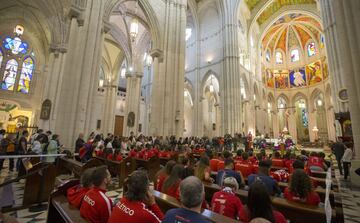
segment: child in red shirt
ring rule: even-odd
[[[92,172],[94,168],[89,168],[84,171],[81,177],[80,184],[70,188],[67,191],[67,199],[69,203],[79,209],[80,209],[81,204],[83,199],[85,195],[90,189],[92,186]]]
[[[211,203],[212,211],[213,211],[220,214],[234,219],[239,220],[243,206],[240,199],[236,196],[235,191],[237,191],[239,187],[239,186],[235,178],[231,177],[229,177],[224,179],[223,186],[224,186],[222,190],[217,192],[213,195]]]
[[[154,189],[158,191],[161,191],[163,184],[165,180],[171,173],[172,169],[176,164],[177,163],[173,160],[171,160],[166,163],[165,167],[158,171],[158,173],[156,175],[156,179],[154,183]]]
[[[126,222],[130,223],[134,222],[139,223],[160,223],[164,216],[162,212],[156,203],[154,197],[150,191],[149,193],[149,181],[146,172],[142,171],[136,171],[129,176],[128,185],[128,190],[125,194],[123,198],[116,204],[110,217],[108,223]]]
[[[106,166],[96,167],[93,171],[93,188],[88,191],[85,195],[81,204],[80,211],[80,215],[87,220],[93,223],[107,223],[109,217],[111,213],[112,207],[112,200],[105,195],[107,186],[111,180],[110,174]]]
[[[243,152],[242,155],[242,161],[238,162],[237,163],[235,166],[235,170],[238,171],[240,171],[244,177],[247,177],[252,174],[255,173],[254,167],[250,161],[248,160],[248,156],[249,157],[247,152]]]
[[[293,173],[290,180],[289,187],[285,189],[284,194],[284,196],[287,200],[292,201],[296,201],[310,205],[317,205],[320,203],[320,199],[319,195],[315,192],[313,190],[312,183],[310,178],[304,171],[300,169],[296,169]]]

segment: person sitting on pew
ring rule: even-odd
[[[312,183],[310,178],[304,171],[300,169],[296,169],[293,173],[290,180],[289,187],[285,188],[284,192],[284,196],[287,200],[292,201],[296,201],[308,204],[309,205],[318,205],[320,202],[320,198],[319,196],[313,189]]]
[[[119,149],[115,149],[114,154],[114,155],[113,159],[118,162],[121,162],[123,159],[121,152],[121,150]]]
[[[326,166],[325,166],[323,158],[320,157],[318,153],[315,152],[311,152],[310,155],[309,160],[308,158],[307,164],[308,168],[313,171],[324,171],[326,170]]]
[[[195,168],[195,170],[194,175],[200,179],[201,181],[214,182],[213,178],[211,178],[211,171],[209,165],[209,158],[205,155],[201,157],[198,164]]]
[[[88,169],[87,169],[82,173],[80,181],[80,185],[77,185],[72,187],[67,190],[67,199],[69,203],[79,209],[80,209],[83,199],[85,195],[90,189],[93,185],[92,180],[92,175],[95,168],[90,168]]]
[[[280,212],[273,210],[272,205],[271,199],[266,187],[263,182],[257,181],[251,185],[249,190],[247,207],[243,209],[240,219],[243,223],[247,223],[252,220],[258,218],[262,218],[267,220],[273,223],[287,223],[286,219]]]
[[[276,151],[275,151],[273,155],[274,155],[272,159],[272,165],[278,167],[284,167],[284,161],[281,157],[281,156],[280,152]]]
[[[163,168],[156,173],[156,175],[155,179],[156,179],[154,183],[154,189],[158,191],[161,191],[163,184],[166,178],[170,175],[173,168],[176,164],[177,163],[173,160],[169,160]]]
[[[239,186],[235,178],[231,177],[227,177],[229,178],[225,178],[224,183],[222,190],[217,192],[213,195],[211,203],[212,211],[213,211],[220,214],[234,219],[239,220],[241,211],[242,211],[243,207],[243,205],[239,197],[237,197],[235,193],[239,188]]]
[[[129,155],[130,157],[134,157],[134,158],[138,156],[138,152],[139,152],[136,147],[135,145],[131,145],[130,147],[130,151]]]
[[[242,161],[237,162],[235,165],[235,169],[236,171],[240,171],[243,177],[244,176],[246,178],[250,175],[256,172],[253,165],[249,159],[248,160],[249,156],[247,152],[243,152],[241,156],[242,156]]]
[[[189,176],[181,182],[180,187],[180,200],[182,204],[182,208],[173,209],[169,210],[166,214],[162,223],[180,223],[184,222],[189,223],[211,223],[205,219],[201,214],[201,206],[203,201],[205,197],[204,187],[202,183],[198,178],[193,176]]]
[[[242,154],[243,153],[245,152],[241,149],[240,149],[236,151],[236,155],[234,159],[235,161],[236,162],[243,161]]]
[[[229,158],[227,159],[224,160],[225,168],[226,169],[218,171],[216,178],[216,182],[219,186],[223,186],[223,182],[226,177],[234,177],[239,185],[239,187],[242,187],[244,184],[244,180],[240,172],[238,172],[234,171],[234,163],[233,159]]]
[[[270,195],[281,194],[281,191],[277,183],[273,178],[269,176],[269,172],[271,165],[271,161],[269,160],[262,160],[264,161],[260,161],[259,164],[258,174],[251,174],[248,178],[248,185],[250,186],[254,183],[258,181],[259,181],[263,182],[266,187],[267,190]]]
[[[106,166],[101,166],[97,167],[93,170],[92,179],[93,187],[86,193],[83,199],[80,209],[80,213],[82,217],[89,221],[93,223],[107,223],[109,217],[111,213],[112,207],[112,200],[105,195],[107,186],[111,181],[111,176]]]
[[[171,173],[165,180],[160,191],[170,196],[174,197],[179,200],[180,196],[179,191],[179,186],[182,180],[183,173],[184,169],[184,166],[180,164],[176,164],[172,169]]]
[[[191,163],[191,161],[186,155],[182,155],[178,157],[178,163],[182,164],[184,167],[183,174],[181,178],[184,179],[189,176],[193,176],[194,174],[194,169]]]
[[[128,189],[124,196],[115,206],[109,219],[108,223],[119,223],[123,222],[128,223],[160,223],[164,216],[162,212],[156,203],[153,195],[148,188],[150,183],[147,175],[145,171],[139,171],[139,170],[132,173],[128,181]]]

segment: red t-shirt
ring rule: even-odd
[[[286,159],[285,161],[284,159],[284,164],[287,169],[288,167],[288,170],[292,169],[292,164],[293,164],[295,160],[293,159]]]
[[[123,197],[115,206],[111,215],[108,222],[109,223],[125,222],[130,223],[160,223],[164,216],[157,204],[150,206],[145,205],[145,203],[138,201],[129,201],[127,198]]]
[[[272,161],[272,166],[280,167],[284,167],[285,165],[284,160],[282,159],[277,158],[273,158]]]
[[[217,164],[217,169],[218,171],[221,170],[225,169],[225,165],[223,160],[220,160]]]
[[[171,158],[171,152],[167,151],[160,151],[158,154],[159,157],[164,158]]]
[[[285,188],[284,192],[284,196],[287,200],[292,201],[294,201],[304,203],[310,205],[318,205],[320,202],[321,201],[319,195],[315,192],[314,191],[309,194],[306,199],[301,199],[300,197],[296,196],[291,192],[289,188]]]
[[[96,156],[101,157],[103,156],[103,151],[102,150],[98,150],[96,151],[95,152]]]
[[[217,168],[218,162],[221,160],[217,159],[211,159],[209,162],[209,164],[211,171],[216,171],[214,172],[218,171],[218,166]]]
[[[168,176],[167,174],[163,173],[164,174],[160,174],[156,180],[154,185],[154,189],[158,191],[161,191],[163,184],[165,180]]]
[[[77,185],[72,187],[67,190],[67,199],[69,203],[79,209],[80,209],[82,201],[85,195],[89,190],[89,188],[85,188],[80,186],[81,185]]]
[[[310,156],[307,162],[307,165],[308,167],[315,166],[319,167],[323,169],[324,167],[324,160],[322,158],[314,156]]]
[[[221,191],[216,192],[213,196],[212,199],[211,203],[212,211],[213,211],[222,215],[235,219],[239,219],[243,206],[240,199],[232,192],[230,188],[226,188]]]
[[[113,154],[108,154],[106,158],[108,159],[106,160],[113,160]]]
[[[102,189],[95,187],[94,187],[87,192],[84,197],[81,205],[80,212],[81,216],[86,219],[93,223],[107,223],[109,217],[111,213],[112,206],[112,202],[110,198],[108,198],[105,194],[106,191]]]
[[[285,217],[284,217],[282,213],[279,212],[274,210],[273,212],[274,218],[276,223],[287,223],[287,221]],[[242,221],[244,223],[249,223],[250,219],[249,218],[250,213],[249,215],[247,208],[243,207],[242,211],[241,212],[240,221]]]
[[[248,177],[251,174],[255,173],[254,168],[251,162],[247,160],[239,162],[238,161],[235,165],[235,169],[236,171],[240,171],[244,177]]]
[[[116,161],[120,161],[118,162],[122,161],[123,157],[122,159],[122,155],[117,155],[116,157]]]
[[[239,162],[243,161],[243,160],[242,156],[236,156],[234,159],[235,162]]]
[[[174,197],[178,200],[180,200],[180,193],[179,188],[181,180],[177,180],[179,181],[177,182],[168,188],[167,189],[166,191],[161,191],[164,193],[170,196]]]
[[[138,152],[137,151],[133,149],[133,150],[130,151],[129,156],[132,157],[137,157]]]

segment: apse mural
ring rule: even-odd
[[[322,81],[321,63],[322,62],[318,61],[313,63],[312,63],[306,66],[306,71],[308,79],[309,85],[313,85],[318,83]]]
[[[274,86],[274,76],[272,70],[268,69],[265,70],[266,78],[266,83],[267,87],[272,88],[274,88],[275,84]]]
[[[291,88],[302,87],[307,85],[306,79],[305,68],[301,68],[299,69],[298,69],[290,71],[289,77],[290,81],[290,86]]]
[[[289,87],[288,78],[288,70],[274,70],[275,82],[275,84],[276,88],[281,89],[285,89]]]

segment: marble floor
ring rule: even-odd
[[[342,197],[343,204],[343,208],[345,223],[360,223],[360,188],[357,188],[351,185],[350,181],[345,181],[336,168],[335,172],[335,176],[337,181],[340,186],[340,193]],[[19,205],[22,203],[23,193],[25,181],[21,180],[20,182],[13,183],[5,187],[0,188],[0,207],[6,206],[10,203],[15,205]],[[12,212],[6,214],[16,217],[19,223],[32,223],[36,222],[41,223],[46,222],[47,212],[46,210],[44,211],[37,212],[30,209],[25,209]],[[115,204],[122,196],[122,189],[116,189],[118,184],[117,178],[113,178],[111,185],[109,186],[110,190],[106,193],[113,201]],[[4,168],[0,172],[0,184],[9,179],[13,179],[17,176],[17,172],[9,172],[7,166],[7,162],[5,162]],[[72,178],[72,176],[66,175],[62,175],[58,178],[63,179],[67,179]],[[9,203],[9,197],[12,198]]]

